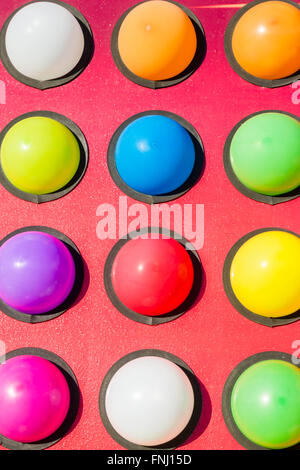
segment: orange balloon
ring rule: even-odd
[[[296,73],[300,68],[300,10],[296,7],[288,3],[281,1],[267,1],[253,7],[244,14],[238,22],[233,33],[232,42],[232,47],[235,58],[241,67],[250,74],[256,77],[264,79],[279,79],[287,77]]]
[[[197,46],[197,41],[195,29],[189,17],[181,8],[176,5],[166,1],[156,0],[153,0],[140,4],[131,10],[125,18],[119,30],[118,43],[118,47],[121,58],[123,62],[131,72],[140,77],[145,79],[158,81],[173,78],[182,72],[187,68],[194,58]]]

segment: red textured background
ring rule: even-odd
[[[62,316],[48,323],[33,325],[18,322],[0,313],[0,339],[6,343],[8,350],[28,346],[46,348],[58,354],[68,362],[78,378],[83,399],[82,411],[75,428],[52,449],[120,449],[105,431],[98,413],[98,395],[100,384],[109,367],[122,356],[134,350],[146,348],[159,348],[178,355],[189,364],[204,385],[204,410],[198,428],[183,449],[241,449],[230,435],[223,421],[221,410],[221,393],[227,376],[235,365],[249,355],[264,350],[279,350],[291,352],[291,343],[299,337],[299,324],[270,329],[248,321],[234,310],[225,296],[222,284],[222,268],[224,259],[231,246],[245,233],[266,226],[280,226],[300,233],[299,199],[274,207],[257,203],[244,197],[227,181],[222,162],[222,150],[227,135],[233,126],[246,115],[264,109],[279,109],[299,114],[300,107],[292,103],[293,90],[290,86],[273,90],[257,88],[238,77],[227,63],[223,47],[223,39],[225,28],[240,2],[229,0],[231,7],[223,0],[184,0],[185,4],[198,16],[206,32],[208,48],[206,59],[200,69],[186,81],[174,87],[155,91],[139,87],[122,76],[114,64],[110,51],[110,38],[114,24],[122,13],[137,1],[133,0],[69,0],[86,16],[93,30],[96,48],[92,63],[78,79],[62,87],[41,92],[17,82],[0,65],[0,79],[5,82],[7,90],[7,104],[0,106],[0,128],[18,115],[35,110],[49,110],[64,114],[76,122],[86,135],[90,149],[90,164],[85,178],[77,188],[63,199],[39,206],[19,200],[0,187],[0,201],[1,213],[0,238],[20,227],[30,225],[46,225],[62,231],[77,244],[88,266],[90,280],[86,284],[85,294],[79,303]],[[176,202],[205,204],[205,240],[203,249],[199,251],[206,274],[206,289],[200,302],[182,317],[171,323],[153,327],[135,323],[121,315],[109,302],[104,289],[102,276],[105,259],[114,243],[112,240],[100,241],[96,234],[97,218],[96,211],[99,204],[108,203],[118,206],[120,192],[111,179],[106,164],[106,152],[112,133],[125,119],[136,113],[153,109],[162,109],[177,113],[192,123],[201,135],[206,149],[206,169],[201,181],[188,193]],[[21,0],[1,0],[0,19],[1,25],[10,13],[25,2]],[[128,206],[135,202],[128,198]]]

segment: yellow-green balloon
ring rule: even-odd
[[[75,175],[79,165],[80,157],[80,149],[77,140],[71,131],[65,126],[56,120],[43,116],[41,117],[32,117],[26,118],[13,125],[6,134],[3,140],[0,151],[1,165],[5,175],[12,185],[24,192],[40,195],[52,193],[61,189],[67,185]]]

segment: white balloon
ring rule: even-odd
[[[146,446],[155,446],[165,443],[179,435],[187,425],[192,415],[194,407],[194,393],[189,379],[180,367],[167,359],[151,356],[147,356],[132,360],[120,368],[111,379],[107,389],[105,403],[108,419],[115,430],[124,438],[136,444]]]
[[[69,73],[78,63],[82,56],[84,48],[84,36],[79,23],[72,13],[60,5],[48,2],[40,2],[27,5],[17,12],[9,23],[6,34],[6,48],[9,59],[16,69],[25,76],[42,81],[59,78]]]

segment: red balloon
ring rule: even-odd
[[[185,248],[177,241],[173,239],[163,239],[160,235],[160,239],[134,239],[127,242],[119,251],[114,261],[112,269],[112,282],[115,293],[121,302],[128,308],[142,315],[156,316],[168,313],[180,306],[189,295],[194,281],[194,271],[191,259]]]

